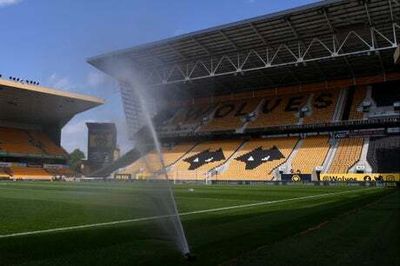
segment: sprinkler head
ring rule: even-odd
[[[193,261],[197,259],[196,258],[193,254],[189,253],[188,253],[184,254],[184,256],[185,260],[189,261]]]

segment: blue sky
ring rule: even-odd
[[[108,100],[105,105],[77,116],[64,127],[62,134],[62,145],[69,151],[77,147],[86,152],[87,131],[85,121],[107,122],[112,121],[116,123],[119,131],[119,144],[124,152],[131,146],[127,138],[125,121],[118,89],[113,82],[86,63],[86,58],[106,52],[128,47],[218,25],[299,6],[318,1],[308,0],[158,0],[7,0],[0,0],[0,30],[2,38],[0,44],[0,73],[6,76],[12,75],[27,79],[40,81],[42,85],[98,96]]]

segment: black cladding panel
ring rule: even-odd
[[[400,100],[400,81],[389,81],[387,82],[375,84],[372,87],[372,97],[376,103],[378,107],[385,106],[392,106],[394,102],[399,102]]]

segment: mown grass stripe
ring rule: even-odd
[[[140,218],[121,220],[99,223],[81,225],[48,229],[15,233],[0,235],[0,239],[15,237],[34,235],[50,233],[59,232],[70,231],[82,229],[114,225],[131,223],[154,220],[159,219],[168,218],[176,215],[160,215],[158,216],[153,216]],[[348,193],[359,192],[363,192],[368,190],[377,189],[375,188],[367,188],[363,189],[356,189],[347,191],[326,193],[314,195],[279,200],[269,201],[265,201],[254,203],[244,204],[225,207],[216,208],[201,210],[180,213],[179,216],[187,216],[191,215],[207,213],[223,211],[227,211],[236,209],[247,208],[269,205],[279,203],[283,203],[292,201],[301,200],[324,197],[329,196],[334,196]]]

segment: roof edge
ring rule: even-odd
[[[82,101],[91,102],[97,106],[97,105],[101,105],[105,103],[105,100],[101,98],[94,96],[83,94],[72,92],[68,92],[61,90],[53,88],[41,86],[27,84],[19,83],[21,82],[10,81],[2,79],[0,79],[0,86],[2,86],[24,90],[34,92],[47,94],[55,96],[63,97]]]
[[[103,53],[98,55],[87,58],[87,62],[92,65],[95,65],[95,61],[117,56],[126,53],[142,49],[147,49],[159,45],[167,44],[168,43],[181,40],[189,37],[207,33],[224,29],[237,26],[243,24],[255,22],[259,20],[265,20],[274,19],[288,15],[293,13],[334,4],[346,1],[347,0],[325,0],[317,2],[296,7],[263,15],[237,21],[207,28],[205,29],[195,31],[188,33],[159,40],[138,45],[131,47]]]

